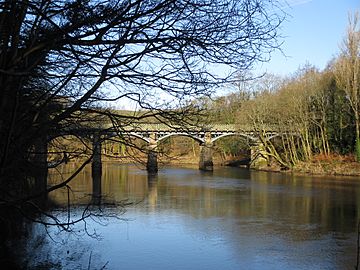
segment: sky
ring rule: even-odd
[[[286,20],[281,27],[280,34],[284,36],[282,50],[285,56],[279,52],[273,53],[270,62],[260,65],[255,68],[255,73],[267,72],[280,75],[290,75],[295,72],[298,68],[307,64],[313,65],[321,70],[325,68],[328,62],[340,52],[340,45],[343,41],[348,23],[348,14],[358,9],[360,13],[360,0],[288,0],[289,6],[284,10],[288,15]]]
[[[254,67],[253,74],[261,75],[266,72],[283,76],[289,76],[297,71],[299,67],[309,64],[323,70],[332,58],[336,57],[340,51],[340,45],[343,41],[348,23],[348,18],[349,12],[360,11],[360,0],[286,0],[289,5],[283,10],[287,13],[287,17],[281,26],[280,33],[283,37],[282,53],[278,52],[274,52],[269,62],[263,64],[259,64]],[[132,102],[128,102],[121,101],[120,108],[135,109],[136,107]],[[217,95],[223,95],[227,93],[229,89],[226,88],[222,89],[217,89]],[[224,72],[223,67],[221,67],[218,72]]]

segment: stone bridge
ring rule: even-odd
[[[266,162],[267,158],[264,152],[264,147],[261,143],[259,137],[259,133],[247,127],[239,127],[232,125],[219,124],[202,126],[188,126],[190,127],[161,124],[138,124],[130,126],[118,128],[111,126],[100,129],[92,130],[93,134],[93,149],[94,153],[93,164],[93,170],[101,169],[101,142],[109,138],[117,136],[128,137],[136,137],[146,142],[148,155],[147,164],[147,170],[152,173],[157,172],[158,168],[157,155],[158,144],[163,140],[171,136],[184,136],[191,137],[200,144],[199,170],[213,171],[213,146],[215,141],[221,138],[229,136],[240,136],[247,139],[251,146],[251,159],[250,166],[255,168],[260,166]],[[265,134],[267,140],[280,135],[268,129]]]

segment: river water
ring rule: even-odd
[[[95,194],[101,193],[102,208],[104,217],[92,217],[73,226],[73,233],[62,232],[52,227],[33,225],[32,238],[28,245],[28,261],[30,266],[48,265],[55,269],[257,269],[353,269],[356,263],[357,237],[357,224],[360,206],[360,178],[295,176],[285,174],[253,171],[239,168],[217,168],[212,172],[205,173],[190,167],[163,167],[156,176],[150,176],[143,170],[134,165],[107,163],[103,166],[102,184],[95,187]],[[51,194],[50,199],[59,206],[66,206],[68,198],[73,203],[69,217],[62,211],[54,210],[53,214],[59,217],[72,220],[80,218],[87,203],[92,200],[93,184],[89,167],[70,183],[71,190],[61,189]],[[77,167],[73,164],[51,173],[49,177],[50,184],[59,181],[59,171],[65,177]],[[134,203],[123,208],[118,204],[125,201]]]

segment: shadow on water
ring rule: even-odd
[[[45,213],[49,208],[49,204],[48,197],[45,191],[46,185],[47,171],[41,167],[31,168],[31,176],[24,175],[23,170],[19,169],[18,172],[14,172],[8,176],[2,175],[2,183],[0,211],[0,264],[2,269],[22,269],[26,268],[21,261],[26,255],[26,245],[27,239],[33,232],[32,220],[38,218],[41,213]],[[10,184],[6,184],[8,179],[12,179]]]
[[[30,177],[23,181],[28,183],[26,186],[28,196],[36,195],[34,198],[21,204],[9,203],[0,205],[0,261],[1,269],[36,269],[39,267],[42,269],[61,269],[61,263],[48,261],[36,263],[34,267],[33,253],[42,249],[42,245],[46,242],[47,232],[39,236],[36,231],[39,224],[44,227],[50,227],[44,224],[53,223],[55,220],[62,224],[62,221],[57,219],[57,216],[52,213],[55,208],[64,213],[69,209],[63,207],[69,203],[73,203],[69,198],[69,194],[73,191],[65,187],[59,190],[62,194],[63,200],[60,202],[54,197],[43,192],[44,184],[44,177],[48,177],[48,173],[39,173],[39,177],[33,179]],[[100,170],[92,172],[92,185],[91,196],[81,196],[87,200],[87,208],[91,208],[91,206],[96,206],[101,207],[102,203],[102,174]],[[65,175],[62,170],[57,176],[59,181],[52,182],[50,185],[63,181]],[[57,225],[51,225],[49,226],[60,227]],[[28,251],[30,245],[31,247],[31,252]],[[46,216],[50,217],[47,220]]]

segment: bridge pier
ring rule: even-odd
[[[200,152],[199,169],[205,171],[213,171],[213,144],[211,140],[211,134],[210,132],[206,132],[204,138],[204,144],[203,142],[200,146]]]
[[[93,150],[92,169],[92,175],[93,179],[101,179],[102,170],[101,149],[102,148],[101,143],[101,137],[99,133],[97,132],[93,134]]]
[[[250,168],[255,169],[261,169],[267,167],[268,161],[268,156],[265,150],[265,147],[263,143],[258,141],[257,141],[250,146],[251,155]]]
[[[148,172],[151,173],[157,173],[158,171],[157,151],[157,146],[156,137],[155,133],[152,133],[151,132],[149,140],[150,139],[148,147],[148,155],[146,167]]]

